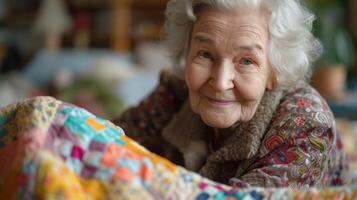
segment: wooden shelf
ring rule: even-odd
[[[159,38],[160,31],[158,30],[162,25],[164,21],[164,11],[166,6],[167,0],[123,0],[117,1],[113,0],[113,15],[114,19],[113,26],[113,30],[112,45],[113,49],[119,52],[129,52],[133,50],[133,43],[135,43],[135,40],[147,40],[155,39]]]
[[[65,34],[63,39],[65,47],[72,47],[75,43],[75,39],[79,31],[83,29],[89,33],[89,47],[102,47],[111,48],[119,52],[133,52],[135,45],[143,41],[152,40],[157,40],[160,38],[161,28],[164,22],[164,12],[168,0],[65,0],[68,10],[72,18],[72,30]],[[24,30],[28,30],[33,27],[33,24],[36,19],[41,0],[30,0],[38,3],[29,3],[24,6],[20,6],[23,4],[16,4],[12,0],[12,6],[10,10],[15,12],[9,12],[3,22],[4,26],[12,30],[17,30],[20,32]]]

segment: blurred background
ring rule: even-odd
[[[164,12],[167,0],[0,0],[0,107],[27,97],[42,95],[49,95],[57,98],[83,107],[100,116],[108,119],[119,115],[120,111],[129,106],[135,105],[155,87],[159,71],[170,66],[168,55],[160,40],[164,18]]]
[[[49,95],[85,108],[99,116],[109,119],[116,117],[121,111],[129,106],[134,106],[152,90],[157,83],[159,73],[162,69],[171,67],[167,52],[161,41],[162,29],[164,21],[164,11],[168,0],[0,0],[0,107],[29,97],[41,95]],[[317,19],[314,24],[314,34],[319,38],[325,49],[321,59],[315,63],[312,83],[328,101],[335,115],[350,155],[350,159],[354,161],[357,170],[357,155],[352,153],[357,151],[357,122],[357,66],[356,62],[357,30],[357,0],[309,0],[305,3],[316,13]]]

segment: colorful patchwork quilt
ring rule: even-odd
[[[357,199],[357,185],[332,188],[308,188],[304,189],[280,188],[234,188],[211,181],[172,163],[165,159],[150,152],[125,135],[124,131],[110,122],[97,117],[85,110],[49,97],[38,97],[20,102],[0,109],[0,199],[115,199],[195,199],[199,200],[214,199],[324,199]]]

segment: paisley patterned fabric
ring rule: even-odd
[[[114,125],[110,122],[97,117],[83,109],[56,100],[48,97],[39,97],[8,106],[0,109],[0,158],[1,162],[0,171],[0,199],[140,199],[195,199],[199,200],[214,199],[220,200],[227,199],[327,199],[357,199],[357,185],[321,189],[311,188],[304,190],[300,190],[289,188],[252,188],[246,189],[234,188],[211,181],[174,164],[169,161],[150,152],[125,135],[122,129]]]
[[[199,172],[213,180],[241,187],[255,186],[274,187],[317,187],[348,184],[347,165],[339,133],[336,129],[334,117],[326,102],[312,87],[305,83],[301,84],[285,92],[270,121],[269,125],[265,130],[263,139],[257,142],[259,150],[255,155],[243,160],[236,160],[232,152],[241,152],[236,150],[248,141],[228,141],[233,144],[221,156],[214,152],[207,156],[206,163]],[[161,135],[164,128],[181,108],[187,98],[187,88],[184,81],[174,75],[164,72],[161,76],[158,88],[138,106],[130,109],[124,113],[116,120],[115,124],[119,125],[135,140],[152,151],[169,159],[175,163],[182,165],[182,155],[173,148],[175,141],[166,141]],[[250,129],[256,129],[261,125],[253,124]],[[231,176],[229,181],[225,181],[227,176]],[[208,146],[211,141],[206,141]]]
[[[283,165],[287,163],[293,163],[286,165],[287,169],[283,167],[279,167],[269,171],[268,173],[290,173],[285,176],[280,176],[282,180],[292,186],[317,185],[315,186],[336,185],[340,185],[347,181],[347,177],[342,177],[342,169],[347,169],[346,162],[343,151],[340,136],[336,129],[334,117],[330,111],[328,106],[316,91],[310,88],[301,88],[287,95],[286,95],[276,112],[273,122],[263,141],[264,145],[261,147],[259,156],[264,158],[260,161],[266,165],[270,163]],[[274,150],[276,153],[269,153]]]

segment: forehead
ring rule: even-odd
[[[257,8],[242,8],[227,10],[222,10],[207,8],[200,13],[197,20],[194,25],[193,34],[200,32],[205,32],[213,34],[221,34],[225,35],[230,34],[237,34],[241,31],[246,31],[250,32],[254,34],[258,34],[263,35],[268,33],[267,19],[267,15],[265,11],[261,9]]]

